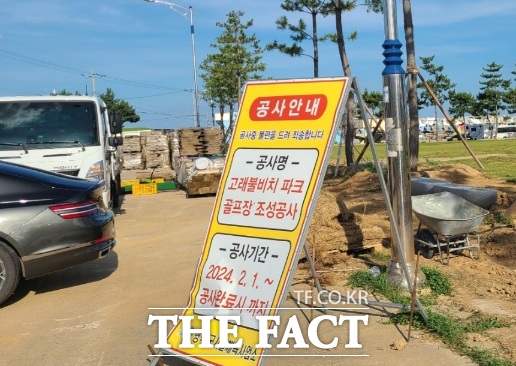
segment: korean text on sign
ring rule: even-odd
[[[261,97],[254,100],[251,105],[249,112],[249,116],[252,121],[292,120],[318,120],[324,113],[328,103],[327,97],[323,94],[311,94],[307,95],[300,95]]]
[[[314,167],[318,154],[317,149],[238,149],[234,155],[221,200],[221,209],[218,213],[218,223],[225,224],[252,227],[292,230],[298,225],[301,215],[301,210],[308,191],[308,184],[314,171]]]
[[[201,273],[201,279],[198,292],[195,299],[195,312],[204,315],[240,315],[243,326],[255,329],[258,325],[255,315],[268,315],[277,291],[277,284],[283,275],[284,268],[291,245],[289,241],[268,239],[222,234],[216,234],[213,238],[207,258]]]

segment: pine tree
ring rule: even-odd
[[[506,108],[509,115],[510,114],[516,113],[516,87],[511,86],[505,95],[503,99],[506,104]],[[516,80],[516,70],[514,70],[510,72],[514,76],[513,80]],[[516,66],[516,64],[513,65]]]
[[[122,99],[117,99],[115,94],[111,88],[107,88],[106,93],[98,95],[105,102],[109,112],[119,114],[122,118],[122,122],[137,122],[140,120],[140,116],[136,112],[134,108],[126,101]]]
[[[452,83],[450,79],[444,74],[443,75],[444,66],[440,65],[435,65],[433,62],[435,55],[427,57],[420,57],[423,63],[424,64],[420,67],[431,76],[426,81],[441,104],[448,100],[450,91],[454,88],[456,84]],[[434,102],[431,96],[422,83],[417,86],[424,89],[420,93],[418,102],[420,107],[425,106],[434,106],[436,129],[436,140],[439,141],[439,129],[437,117],[437,106]]]
[[[261,79],[259,72],[265,71],[265,64],[261,62],[263,51],[255,34],[248,35],[247,31],[253,24],[253,20],[242,22],[241,18],[245,13],[241,11],[231,11],[228,15],[225,23],[217,22],[216,25],[222,29],[222,34],[216,38],[216,43],[210,45],[216,52],[206,56],[199,68],[205,72],[201,75],[206,91],[205,96],[213,100],[219,107],[222,116],[226,107],[229,107],[230,125],[226,130],[221,120],[221,127],[226,138],[231,131],[233,124],[233,117],[235,106],[239,106],[242,86],[250,79]]]
[[[506,80],[502,78],[502,73],[500,72],[504,65],[496,64],[494,61],[483,68],[484,72],[480,75],[482,79],[479,83],[483,86],[480,87],[481,91],[477,97],[479,104],[479,108],[485,112],[489,123],[491,126],[491,121],[489,117],[490,113],[494,113],[495,121],[494,136],[493,131],[491,127],[491,138],[497,138],[498,121],[499,111],[506,108],[506,103],[504,102],[505,96],[509,90],[510,86],[510,80]]]
[[[449,92],[449,105],[450,103],[449,113],[455,118],[461,117],[464,123],[465,121],[465,117],[466,113],[473,113],[476,101],[474,96],[470,93],[464,92],[457,92],[453,90]]]
[[[377,91],[372,91],[370,92],[366,89],[365,89],[362,96],[365,104],[370,108],[374,115],[378,117],[382,114],[383,114],[384,108],[383,95],[381,92]]]
[[[319,77],[319,56],[318,45],[319,39],[317,31],[317,16],[320,14],[325,2],[324,0],[285,0],[281,5],[282,9],[289,12],[299,12],[309,14],[312,21],[310,33],[307,25],[303,19],[299,19],[296,24],[290,23],[287,17],[283,16],[276,20],[277,30],[288,30],[292,33],[290,37],[294,43],[290,45],[284,43],[280,43],[276,40],[266,46],[266,50],[279,50],[280,52],[293,57],[307,56],[313,60],[313,73],[314,77]],[[312,42],[312,46],[313,50],[312,54],[306,53],[300,43],[307,40]]]

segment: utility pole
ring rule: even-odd
[[[237,110],[241,109],[240,108],[241,90],[241,68],[239,63],[238,67],[239,66],[237,77]],[[235,31],[236,46],[237,46],[238,61],[240,62],[240,52],[239,31],[241,30],[237,27]]]
[[[104,77],[107,75],[99,74],[94,72],[94,67],[92,64],[92,70],[90,74],[81,74],[82,76],[86,76],[91,78],[92,86],[92,88],[93,96],[97,95],[96,94],[95,81],[95,77]]]
[[[210,99],[210,103],[212,118],[212,127],[215,127],[215,114],[214,112],[215,102],[213,98]]]

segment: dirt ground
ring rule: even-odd
[[[124,195],[121,209],[116,211],[117,245],[114,251],[103,259],[21,283],[13,297],[0,308],[0,365],[91,366],[148,365],[147,344],[157,343],[157,325],[147,325],[149,314],[181,314],[180,310],[155,310],[151,308],[181,308],[186,305],[205,238],[215,199],[211,196],[186,199],[183,191],[169,191],[147,196]],[[373,246],[388,257],[389,226],[385,206],[376,175],[364,171],[345,181],[331,179],[324,184],[307,240],[315,249],[316,264],[328,289],[347,290],[346,277],[356,269],[367,269],[368,265],[348,251],[348,247]],[[438,310],[459,317],[465,317],[478,311],[497,315],[512,322],[513,326],[490,331],[486,334],[472,334],[468,339],[472,345],[490,348],[515,362],[516,312],[515,303],[516,275],[515,232],[509,228],[482,235],[482,256],[480,260],[454,256],[447,267],[434,260],[422,259],[423,265],[439,267],[452,281],[455,291],[452,297],[439,297]],[[407,344],[404,340],[408,328],[388,324],[387,319],[398,309],[374,308],[368,310],[369,324],[358,329],[363,348],[358,350],[285,349],[272,351],[264,364],[270,366],[296,365],[300,366],[349,364],[364,366],[388,365],[411,366],[415,364],[441,366],[470,366],[474,364],[469,358],[456,354],[436,339],[419,330],[413,330],[413,339]],[[502,212],[516,196],[514,185],[483,178],[478,172],[462,166],[455,166],[437,171],[422,170],[432,177],[458,179],[472,185],[496,188],[500,193],[495,211]],[[312,290],[306,263],[301,262],[292,285],[293,290]],[[282,319],[301,314],[301,326],[306,329],[307,319],[322,314],[305,308],[283,311]],[[322,324],[321,336],[330,338],[347,334],[345,329]],[[290,298],[284,306],[294,309],[296,305]],[[368,357],[350,357],[354,352]],[[371,300],[383,301],[372,294]],[[344,310],[344,314],[353,314],[352,310]],[[173,359],[174,365],[184,365]]]
[[[354,255],[370,248],[375,251],[390,256],[390,226],[386,207],[377,175],[368,171],[362,171],[344,181],[340,179],[333,179],[325,181],[310,228],[307,239],[315,259],[317,269],[321,271],[320,280],[327,285],[343,285],[354,269],[367,269],[371,264],[356,259]],[[472,259],[463,255],[452,255],[448,266],[441,264],[436,256],[431,259],[420,258],[422,266],[436,267],[450,279],[453,285],[454,292],[452,296],[441,296],[435,309],[442,313],[453,316],[462,317],[478,313],[492,314],[512,323],[511,327],[489,331],[487,335],[472,335],[469,340],[471,345],[493,350],[516,363],[516,231],[512,228],[498,228],[481,235],[481,256],[479,260]],[[491,213],[504,214],[510,205],[516,198],[516,184],[484,177],[482,173],[468,166],[461,164],[440,166],[437,171],[429,167],[420,166],[417,175],[450,181],[454,183],[494,189],[498,191],[497,203],[490,209]],[[480,227],[479,231],[490,229],[489,215]],[[420,221],[413,215],[414,230],[416,231]],[[305,279],[309,277],[307,266],[304,265]]]

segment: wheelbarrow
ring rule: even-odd
[[[470,258],[475,259],[480,259],[480,236],[478,229],[488,213],[490,212],[450,192],[437,193],[417,196],[412,196],[412,210],[420,222],[414,241],[416,252],[420,252],[423,257],[430,259],[437,253],[442,264],[449,265],[450,252],[460,254],[466,249]],[[423,224],[428,229],[420,229]]]

